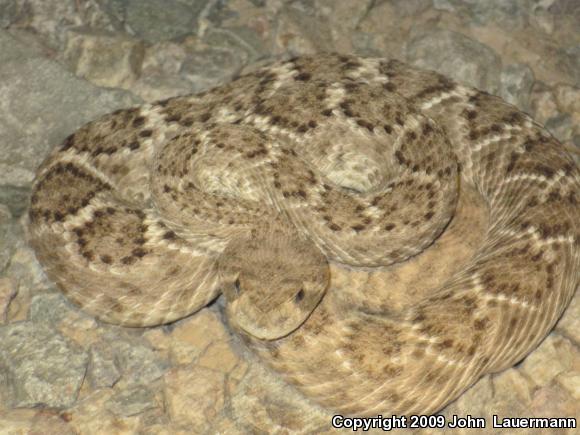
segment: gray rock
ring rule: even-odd
[[[116,365],[122,373],[123,381],[128,385],[146,384],[162,376],[169,369],[169,362],[158,355],[148,346],[143,344],[140,340],[127,337],[120,337],[113,334],[107,334],[106,338],[107,342],[115,356]]]
[[[563,49],[558,52],[558,66],[568,73],[573,79],[573,83],[576,87],[580,85],[580,44],[575,46],[571,46]]]
[[[115,354],[111,348],[111,347],[102,343],[98,343],[91,346],[89,353],[90,357],[89,365],[87,373],[87,378],[93,388],[112,387],[119,379],[121,377],[121,373],[115,360]]]
[[[206,1],[206,6],[203,10],[202,15],[206,20],[210,22],[216,27],[222,27],[223,22],[227,20],[239,18],[239,13],[236,11],[230,8],[227,0],[214,0],[212,1]],[[257,6],[255,2],[251,2],[257,7],[265,6],[257,4]],[[199,2],[199,0],[187,0],[193,2]]]
[[[508,102],[515,105],[521,109],[528,112],[530,109],[529,105],[531,92],[534,81],[534,75],[532,70],[526,64],[510,64],[503,68],[500,77],[501,83],[501,87],[499,95]]]
[[[30,187],[20,186],[2,185],[0,188],[0,204],[4,204],[9,208],[11,213],[15,218],[19,218],[27,208],[29,199],[30,191]]]
[[[301,53],[321,51],[331,51],[335,50],[332,33],[331,24],[328,19],[321,19],[321,14],[318,8],[318,3],[311,1],[297,1],[286,3],[280,16],[280,20],[278,32],[288,38],[284,47],[292,53]]]
[[[202,41],[199,45],[199,49],[191,51],[188,57],[181,66],[180,75],[193,83],[195,91],[200,91],[227,81],[236,75],[244,65],[266,54],[266,50],[262,42],[251,29],[243,27],[228,29],[212,29],[207,31]]]
[[[563,142],[570,140],[572,137],[572,132],[574,124],[573,120],[571,115],[567,113],[557,115],[551,118],[546,121],[545,126],[557,139]]]
[[[13,38],[8,37],[0,32],[0,93],[0,101],[10,101],[0,107],[0,185],[27,186],[32,181],[35,169],[45,156],[49,148],[57,144],[78,127],[102,114],[137,103],[139,100],[127,92],[101,89],[75,77],[56,63],[37,56]]]
[[[373,7],[377,7],[384,3],[390,3],[398,15],[402,17],[415,16],[420,14],[430,7],[432,4],[432,0],[379,0],[373,3]]]
[[[441,73],[454,78],[463,83],[471,85],[496,95],[499,88],[501,64],[501,59],[491,48],[460,33],[441,29],[434,29],[429,31],[414,31],[415,34],[407,45],[406,50],[407,59],[418,67],[435,70]]]
[[[234,52],[209,48],[192,52],[190,57],[184,61],[180,70],[180,74],[194,84],[194,92],[205,90],[221,83],[225,82],[234,76],[242,67],[242,61]]]
[[[158,406],[153,392],[144,386],[140,385],[126,389],[120,392],[114,396],[105,403],[105,407],[114,414],[120,416],[129,416],[139,414],[147,410],[152,409]]]
[[[16,2],[23,5],[23,11],[14,25],[33,30],[36,34],[40,35],[44,44],[60,52],[66,41],[66,30],[71,27],[87,25],[106,30],[114,30],[114,26],[106,11],[102,8],[99,1],[82,2],[75,0],[28,0]]]
[[[249,63],[259,58],[269,55],[269,51],[262,38],[258,35],[254,29],[244,26],[238,26],[234,27],[230,27],[226,30],[229,34],[232,41],[231,46],[241,49],[244,53],[244,57],[248,63]],[[208,32],[206,39],[206,43],[210,45],[213,43],[212,36],[216,33],[212,32]]]
[[[0,395],[4,403],[11,407],[28,407],[40,404],[52,407],[66,407],[72,405],[75,401],[85,373],[88,359],[87,353],[66,339],[51,328],[30,322],[22,322],[0,327]]]
[[[16,233],[16,224],[8,207],[0,204],[0,274],[4,271],[8,264],[15,250],[17,238]]]
[[[43,324],[55,327],[63,319],[73,312],[77,315],[85,316],[75,307],[60,293],[42,293],[37,295],[33,296],[30,306],[29,313],[29,320],[36,323]]]
[[[24,2],[20,2],[16,0],[0,0],[0,27],[5,28],[18,21],[24,12]]]
[[[433,0],[433,5],[435,9],[443,11],[452,12],[457,12],[459,6],[457,1],[449,0]]]
[[[25,59],[23,58],[32,57],[38,54],[37,51],[22,43],[16,38],[6,31],[0,30],[0,66],[5,63],[14,60]]]
[[[149,42],[157,42],[172,39],[192,33],[195,33],[197,29],[196,19],[199,12],[179,1],[175,0],[127,0],[126,5],[125,18],[126,22],[133,32],[139,37]]]
[[[101,0],[97,3],[101,9],[102,13],[110,20],[111,27],[116,31],[127,31],[125,21],[125,12],[126,0]],[[96,28],[101,28],[98,26],[91,25],[91,27]]]
[[[528,23],[529,17],[529,13],[532,9],[531,0],[488,0],[484,1],[476,0],[434,0],[433,3],[435,9],[446,11],[461,15],[468,19],[470,23],[480,26],[492,24],[500,26],[508,26],[511,28],[522,28]]]

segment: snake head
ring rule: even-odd
[[[327,260],[314,244],[291,231],[277,231],[269,229],[254,230],[248,236],[233,240],[228,245],[220,257],[218,264],[222,287],[227,301],[226,311],[231,325],[257,339],[272,340],[286,336],[299,327],[309,316],[319,303],[329,284],[330,274]]]

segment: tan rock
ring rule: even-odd
[[[546,121],[559,113],[556,98],[551,90],[545,85],[536,83],[533,88],[530,100],[530,105],[535,119],[542,124],[546,122]]]
[[[81,312],[77,311],[71,311],[61,322],[57,325],[57,329],[64,335],[71,339],[81,346],[87,346],[99,339],[99,334],[97,321],[93,318],[88,316]]]
[[[114,389],[110,388],[96,391],[67,411],[70,426],[78,433],[86,434],[95,434],[99,433],[115,435],[130,434],[136,433],[137,428],[139,427],[140,419],[139,415],[125,417],[115,415],[107,410],[105,406],[116,393]]]
[[[571,113],[575,112],[580,113],[580,88],[565,84],[559,84],[554,87],[554,92],[556,99],[561,111]]]
[[[226,416],[221,417],[223,418],[218,418],[214,423],[211,429],[211,433],[234,435],[244,435],[248,433],[236,425],[235,421],[230,418]]]
[[[151,344],[153,348],[160,357],[167,360],[171,359],[172,353],[173,340],[170,333],[166,332],[163,328],[153,328],[147,330],[143,333],[143,337]],[[188,360],[189,363],[192,360]]]
[[[239,363],[240,359],[238,355],[234,353],[228,342],[222,341],[211,344],[208,348],[200,357],[197,362],[198,366],[217,369],[225,373],[229,373]]]
[[[553,333],[531,354],[525,359],[521,365],[521,373],[525,376],[535,385],[542,387],[549,385],[558,375],[572,369],[575,356],[578,352],[570,341]]]
[[[4,435],[26,435],[30,434],[57,435],[75,435],[75,432],[69,423],[68,413],[56,410],[44,409],[15,409],[7,411],[0,411],[0,432]]]
[[[189,364],[205,352],[212,344],[228,340],[228,334],[223,324],[216,313],[209,309],[205,309],[184,320],[179,322],[171,333],[170,354],[173,360],[180,364]]]
[[[127,88],[133,83],[140,74],[145,48],[144,42],[124,34],[119,34],[81,27],[69,30],[66,47],[63,53],[63,57],[72,67],[76,74],[99,86]]]
[[[534,384],[521,374],[519,370],[514,368],[512,368],[496,374],[492,378],[492,382],[494,390],[494,399],[519,403],[524,404],[524,410],[526,404],[529,404],[532,398],[534,388]]]
[[[580,415],[580,401],[572,397],[564,390],[557,386],[549,386],[538,389],[534,394],[529,411],[531,415],[539,417],[574,417],[578,418]],[[575,433],[571,431],[570,434]]]
[[[199,433],[208,429],[224,407],[225,401],[225,374],[219,371],[197,366],[188,365],[174,368],[165,375],[165,392],[167,411],[172,421],[179,425],[187,425],[193,433]]]
[[[556,382],[564,389],[574,398],[580,402],[580,370],[576,370],[568,372],[559,374],[556,378]]]
[[[332,40],[329,20],[321,20],[312,15],[312,11],[307,8],[311,5],[296,3],[287,3],[280,17],[279,27],[276,36],[276,45],[285,51],[300,53],[315,53],[321,51],[328,51],[333,49],[331,41]]]

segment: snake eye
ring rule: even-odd
[[[241,287],[239,277],[234,283],[235,293],[236,291],[236,296],[239,296],[241,292]]]
[[[302,301],[304,299],[305,293],[303,288],[302,288],[296,293],[295,298],[295,302],[298,303]]]

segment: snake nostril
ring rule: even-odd
[[[305,294],[304,289],[301,288],[296,294],[295,297],[295,302],[297,303],[301,302],[304,298]]]

